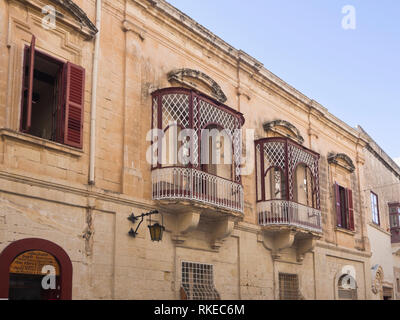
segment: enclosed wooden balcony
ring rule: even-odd
[[[287,138],[267,138],[256,141],[257,185],[257,212],[259,225],[268,229],[272,230],[277,227],[293,227],[300,231],[318,233],[322,233],[321,219],[319,185],[319,155],[297,143]]]
[[[173,207],[175,211],[183,211],[196,207],[201,207],[202,212],[225,212],[234,215],[243,213],[243,188],[241,184],[240,166],[241,160],[241,128],[244,123],[243,115],[212,98],[190,89],[182,88],[168,88],[153,92],[153,104],[152,127],[162,134],[163,138],[157,140],[157,160],[152,166],[152,192],[153,200],[157,200],[161,206]],[[216,136],[205,136],[203,132],[216,131]]]

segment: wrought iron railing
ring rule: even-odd
[[[152,194],[154,200],[167,200],[182,199],[191,200],[242,213],[244,209],[243,194],[243,189],[242,185],[231,181],[193,168],[172,167],[157,169],[152,171]]]
[[[321,211],[295,202],[283,200],[271,200],[257,203],[257,210],[259,222],[259,225],[263,226],[280,225],[286,225],[299,227],[311,231],[320,233],[322,232],[321,219]]]

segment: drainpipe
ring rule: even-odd
[[[91,111],[91,120],[90,143],[90,153],[89,176],[89,185],[95,185],[95,163],[96,141],[96,115],[97,93],[98,67],[100,44],[101,15],[102,0],[96,0],[96,27],[98,31],[95,37],[95,45],[93,59],[92,82],[92,88]]]

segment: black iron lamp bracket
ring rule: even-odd
[[[129,233],[130,236],[135,238],[138,234],[138,232],[137,232],[140,226],[144,219],[144,217],[154,215],[152,214],[157,214],[159,213],[158,210],[154,210],[147,213],[144,213],[138,216],[136,216],[132,213],[127,219],[133,223],[136,223],[137,221],[137,220],[141,219],[141,220],[135,230],[134,231],[132,227]]]

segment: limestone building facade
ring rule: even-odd
[[[365,191],[369,177],[364,172],[368,137],[338,119],[317,102],[307,97],[264,68],[262,63],[230,45],[163,0],[50,0],[2,0],[0,7],[0,298],[21,298],[110,299],[372,299],[371,248],[369,238],[370,223]],[[202,161],[203,152],[210,149],[201,134],[203,129],[217,130],[217,157],[232,159],[231,163],[207,164]],[[190,161],[183,163],[150,163],[149,158],[171,158],[166,146],[176,141]],[[37,286],[47,265],[53,266],[57,288],[45,291]],[[166,228],[161,242],[152,242],[147,227],[156,221]],[[155,210],[160,213],[145,217],[134,238],[129,230],[136,230],[139,221],[126,218]],[[161,131],[168,138],[164,144],[158,140],[151,150],[151,129]],[[56,9],[54,28],[45,23],[51,8],[43,9],[47,4]],[[188,128],[193,133],[189,138],[177,139]],[[18,290],[18,282],[32,290]]]
[[[365,148],[365,163],[362,170],[364,185],[363,189],[364,195],[368,236],[371,244],[371,262],[373,299],[399,299],[400,287],[399,263],[398,252],[400,239],[398,235],[399,220],[400,178],[400,169],[397,165],[379,146],[368,134],[361,126],[357,128],[368,142]]]

